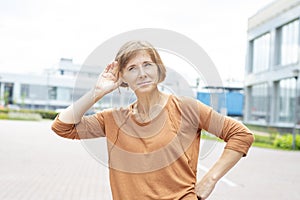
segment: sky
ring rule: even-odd
[[[244,75],[247,38],[247,23],[249,18],[262,8],[274,0],[188,0],[184,1],[174,0],[109,0],[105,1],[99,0],[0,0],[0,72],[35,73],[39,73],[44,69],[56,66],[61,58],[71,58],[75,64],[82,64],[91,52],[103,42],[121,33],[141,28],[159,28],[171,30],[182,34],[193,40],[205,50],[216,66],[223,79],[242,80]]]

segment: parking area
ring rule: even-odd
[[[111,199],[109,184],[108,169],[102,164],[96,161],[85,149],[80,141],[74,141],[60,138],[50,130],[51,121],[41,121],[33,122],[0,120],[0,199],[3,200],[36,200],[48,199],[59,200],[94,200],[96,199],[107,200]],[[300,152],[271,150],[258,148],[253,147],[246,158],[243,158],[239,164],[222,179],[208,200],[213,200],[282,199],[300,199]],[[199,160],[199,178],[203,175],[220,155],[225,145],[221,143],[215,144],[212,152]]]

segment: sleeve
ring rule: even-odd
[[[71,124],[65,123],[59,120],[59,115],[55,118],[52,124],[51,129],[58,135],[65,138],[72,139],[88,139],[100,137],[105,137],[105,134],[104,117],[102,112],[96,114],[88,116],[83,116],[80,122],[76,124]]]
[[[227,143],[224,149],[229,149],[237,151],[242,153],[245,157],[254,140],[254,137],[250,130],[246,126],[240,122],[234,119],[220,114],[215,111],[210,107],[203,104],[203,103],[199,102],[200,117],[200,121],[199,128],[207,131],[210,133],[215,135]]]

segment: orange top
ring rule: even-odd
[[[158,115],[153,120],[143,123],[137,121],[133,114],[133,104],[126,108],[114,109],[108,109],[93,115],[83,117],[80,123],[76,124],[67,124],[60,121],[57,117],[54,121],[52,128],[57,134],[65,138],[78,139],[86,139],[98,137],[106,137],[109,157],[110,179],[110,183],[112,191],[113,199],[119,200],[150,199],[167,199],[171,200],[180,199],[197,199],[194,189],[196,182],[197,164],[199,152],[200,134],[202,129],[207,131],[213,134],[227,142],[225,148],[234,150],[243,153],[245,156],[253,141],[253,135],[243,124],[231,118],[221,115],[202,103],[194,99],[185,97],[178,97],[170,95],[166,104]]]

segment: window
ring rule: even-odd
[[[21,96],[22,100],[24,98],[29,98],[30,94],[29,85],[27,84],[22,84],[21,87]]]
[[[255,73],[265,71],[269,68],[269,63],[270,45],[270,33],[267,33],[263,35],[255,39],[254,39],[253,43],[252,52],[253,57],[252,58],[252,72]]]
[[[281,122],[285,123],[286,122],[293,122],[294,116],[295,103],[296,89],[296,80],[293,78],[288,78],[290,79],[285,79],[280,81],[279,84],[279,112],[278,121]]]
[[[70,88],[62,88],[58,87],[56,91],[57,91],[57,98],[56,100],[66,101],[70,101],[72,98],[72,89]]]
[[[52,100],[56,100],[57,98],[57,87],[48,87],[48,99]]]
[[[266,122],[267,117],[268,101],[268,86],[265,82],[264,84],[261,84],[252,86],[251,91],[251,96],[250,111],[251,111],[250,115],[250,119],[253,120],[258,121],[262,121]]]
[[[40,85],[29,85],[29,95],[28,99],[29,97],[32,101],[39,100],[46,100],[47,98],[47,91],[45,87],[46,86]]]
[[[279,52],[277,53],[278,57],[277,64],[282,65],[286,65],[293,64],[298,62],[298,52],[299,24],[299,20],[295,20],[281,27],[277,30],[277,34],[280,36],[278,37],[279,46],[277,50]]]

